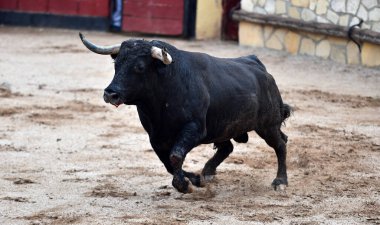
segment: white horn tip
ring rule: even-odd
[[[171,58],[170,54],[167,53],[167,56],[165,58],[164,63],[167,64],[167,65],[172,63],[172,56]]]
[[[168,53],[164,51],[160,48],[153,46],[151,49],[151,54],[153,58],[156,58],[160,60],[165,64],[168,65],[172,63],[172,58],[169,53]]]

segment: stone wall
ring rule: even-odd
[[[316,56],[344,63],[353,64],[362,64],[368,66],[380,66],[380,45],[368,43],[363,43],[361,54],[358,48],[353,42],[346,39],[329,36],[293,31],[287,29],[241,21],[239,25],[239,43],[243,45],[249,45],[287,51],[293,54],[302,54]],[[263,14],[273,14],[305,21],[313,21],[323,23],[329,23],[347,27],[358,23],[360,18],[364,20],[362,28],[371,30],[380,33],[380,0],[276,0],[241,0],[241,10]]]

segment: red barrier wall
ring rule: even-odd
[[[102,17],[107,17],[109,14],[109,0],[0,0],[0,10],[12,11],[45,13],[63,15],[91,16]]]
[[[184,0],[128,0],[124,1],[122,29],[125,31],[134,32],[138,32],[154,34],[177,35],[181,35],[183,32],[184,4]]]

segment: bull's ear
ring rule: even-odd
[[[111,58],[114,59],[116,59],[118,55],[117,53],[115,54],[111,54]]]

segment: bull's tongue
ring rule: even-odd
[[[111,104],[117,108],[120,104],[109,103]]]

